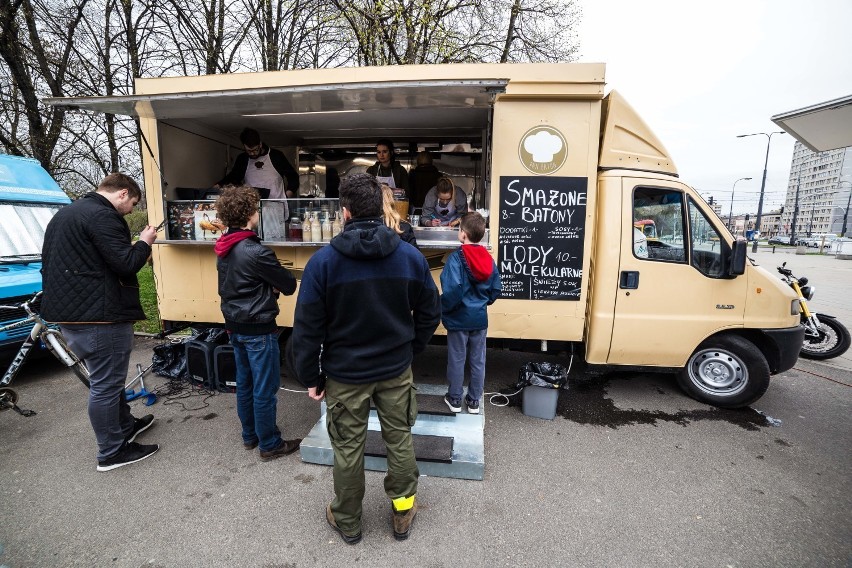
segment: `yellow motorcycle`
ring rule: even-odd
[[[795,291],[799,298],[800,310],[800,323],[805,329],[804,342],[799,355],[807,359],[822,360],[834,358],[844,354],[849,348],[852,341],[849,330],[833,316],[826,314],[817,314],[809,309],[807,302],[813,298],[815,291],[815,287],[810,285],[806,277],[797,277],[793,275],[791,270],[785,268],[786,262],[776,269],[782,276],[782,280],[786,283]]]

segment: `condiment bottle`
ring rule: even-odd
[[[337,236],[342,230],[342,224],[343,226],[341,215],[342,214],[338,213],[335,218],[333,223],[332,230],[332,237]]]
[[[311,241],[316,242],[322,242],[322,234],[321,223],[318,217],[316,212],[314,212],[311,221]]]
[[[300,220],[296,215],[290,220],[289,233],[289,240],[294,241],[302,241],[302,224]]]
[[[304,222],[302,226],[302,241],[307,242],[311,240],[312,234],[312,224],[311,219],[308,213],[306,213]]]
[[[332,237],[332,225],[327,212],[321,224],[322,240],[324,242],[329,242]]]

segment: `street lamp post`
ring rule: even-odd
[[[734,200],[734,196],[736,184],[740,181],[747,180],[751,180],[751,177],[744,177],[736,180],[733,185],[732,191],[730,208],[729,213],[729,228],[734,235],[735,231],[735,227],[733,223],[732,215],[732,211]]]
[[[784,134],[784,131],[775,131],[768,133],[764,132],[740,135],[736,136],[740,138],[758,135],[763,135],[767,136],[767,144],[765,162],[761,187],[760,192],[758,208],[755,226],[757,231],[760,231],[760,227],[762,215],[762,210],[764,198],[764,194],[768,163],[768,159],[771,140],[772,135],[777,134]],[[757,240],[755,239],[752,249],[752,253],[757,251]]]
[[[849,196],[847,200],[847,206],[844,213],[843,219],[843,223],[841,231],[841,238],[845,237],[847,228],[847,221],[849,212],[850,204],[852,204],[852,182],[846,181],[842,181],[838,183],[838,187],[843,184],[850,184],[850,192]]]

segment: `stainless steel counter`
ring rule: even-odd
[[[414,227],[413,230],[419,247],[423,249],[451,249],[460,246],[458,239],[458,229],[446,227]],[[280,241],[262,241],[264,245],[273,246],[302,247],[320,247],[328,245],[328,242]],[[157,240],[155,244],[210,246],[215,245],[215,240]],[[482,244],[488,248],[489,236],[489,231],[486,229]]]

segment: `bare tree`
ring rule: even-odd
[[[65,94],[66,71],[72,52],[76,32],[88,0],[76,0],[70,7],[63,3],[55,5],[43,0],[3,0],[0,5],[0,54],[12,83],[16,88],[23,110],[16,116],[26,120],[28,138],[24,145],[11,137],[12,133],[0,128],[0,141],[8,150],[21,154],[29,154],[36,158],[49,172],[53,170],[53,153],[63,129],[65,114],[65,109],[43,106],[38,99],[41,94],[59,97]]]
[[[243,44],[252,28],[249,24],[254,16],[241,0],[167,0],[157,15],[167,29],[172,41],[172,47],[182,75],[206,75],[246,70],[240,57]]]
[[[505,23],[504,40],[499,62],[547,62],[572,61],[577,51],[577,39],[574,33],[579,22],[580,10],[574,0],[497,0],[491,4],[497,11],[496,17],[487,21]]]

